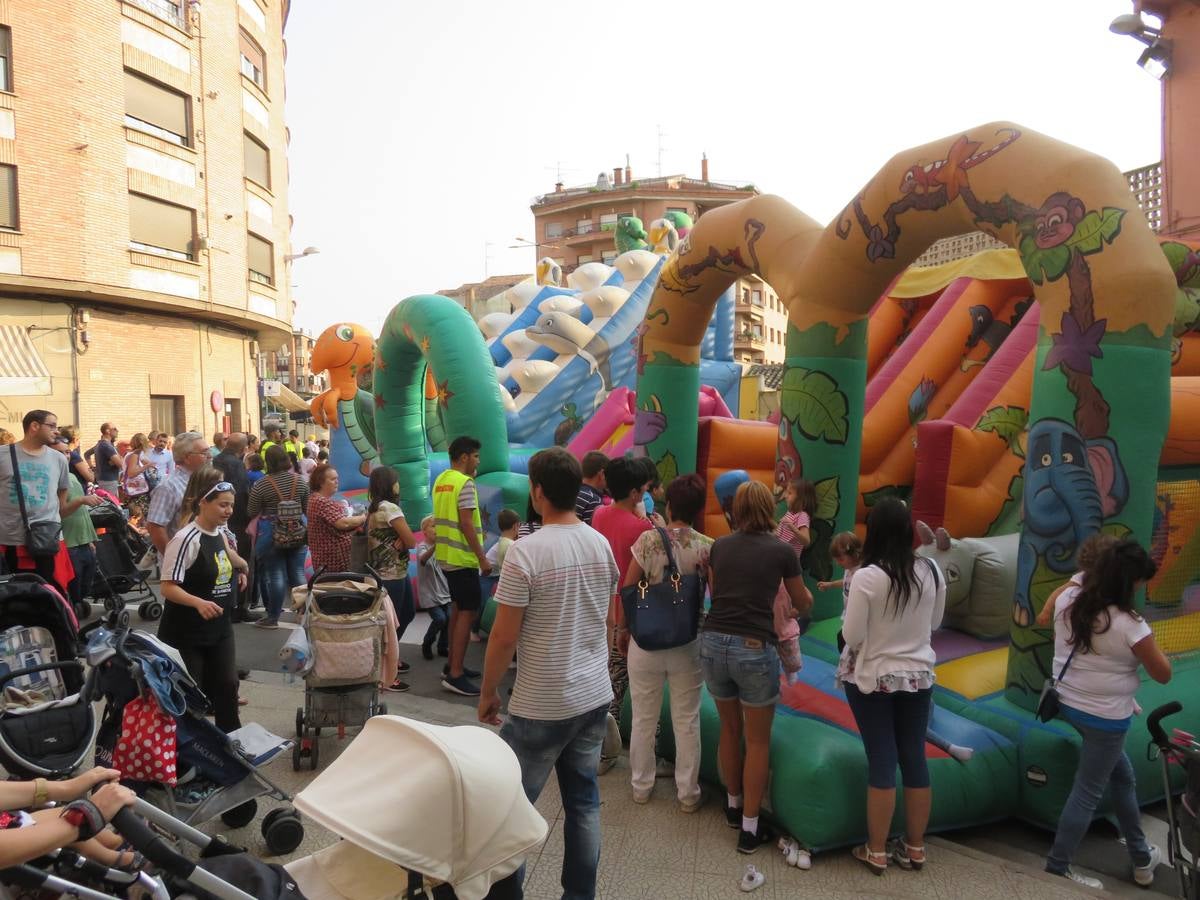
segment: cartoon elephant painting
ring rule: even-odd
[[[1119,512],[1128,500],[1129,484],[1114,441],[1106,436],[1087,440],[1067,421],[1046,417],[1029,429],[1023,488],[1024,527],[1018,555],[1018,567],[1013,619],[1019,626],[1028,626],[1034,618],[1032,583],[1040,559],[1053,573],[1066,574],[1075,569],[1075,550],[1085,538],[1099,531],[1106,518]]]

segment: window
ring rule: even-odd
[[[184,95],[126,70],[125,75],[125,120],[127,125],[183,146],[190,146],[189,111],[188,98]]]
[[[269,189],[271,185],[270,172],[270,157],[268,148],[244,131],[244,161],[245,177],[264,187]]]
[[[12,165],[0,165],[0,228],[16,230],[19,226],[17,184],[17,168]]]
[[[157,17],[169,22],[182,30],[186,30],[186,21],[181,9],[181,2],[177,0],[131,0],[135,5]]]
[[[274,285],[274,264],[273,247],[271,243],[249,232],[247,253],[249,276],[250,280],[261,284]]]
[[[585,234],[590,233],[593,229],[593,222],[589,219],[581,219],[577,221],[576,230],[576,234]]]
[[[563,225],[558,222],[548,222],[545,227],[545,234],[546,238],[558,238],[562,236],[563,230]]]
[[[614,213],[615,214],[602,214],[600,217],[600,222],[601,226],[608,225],[615,226],[618,220],[618,215]]]
[[[576,261],[577,265],[581,265],[595,261],[594,255],[588,254],[580,255]]]
[[[618,254],[616,250],[607,250],[602,252],[602,259],[604,263],[611,264],[616,258]]]
[[[130,240],[132,249],[142,250],[183,260],[193,260],[193,242],[195,230],[195,212],[191,209],[139,194],[130,193]]]
[[[685,214],[686,216],[688,213],[686,207],[674,207],[668,206],[666,209],[666,213],[672,213],[672,212]]]
[[[244,30],[239,30],[239,41],[240,65],[242,74],[256,84],[261,90],[266,91],[265,67],[265,56],[263,50],[248,36]]]
[[[150,395],[151,430],[163,432],[173,435],[181,433],[184,419],[184,400],[182,396],[160,395]]]
[[[7,92],[12,91],[11,36],[11,28],[7,26],[0,26],[0,90]]]
[[[761,290],[753,290],[751,293],[751,302],[753,305],[761,307],[763,304]]]

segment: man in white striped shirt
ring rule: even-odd
[[[561,447],[535,453],[528,463],[531,502],[544,521],[540,530],[517,541],[508,550],[495,595],[498,606],[487,647],[478,717],[487,724],[501,724],[499,685],[515,649],[519,656],[516,681],[501,735],[519,758],[524,789],[531,802],[536,802],[552,770],[557,770],[564,811],[565,848],[561,880],[564,898],[594,898],[600,847],[598,767],[612,691],[608,675],[607,612],[618,585],[617,567],[606,539],[575,517],[575,504],[582,478],[579,462]]]

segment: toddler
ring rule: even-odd
[[[852,578],[861,564],[862,554],[862,542],[853,531],[837,533],[830,541],[830,554],[833,562],[843,569],[843,578],[832,581],[821,581],[817,583],[818,591],[838,587],[842,588],[843,602],[843,616],[847,607]],[[844,648],[845,644],[840,628],[837,634],[837,643],[839,655]]]
[[[422,656],[428,660],[433,658],[433,644],[436,639],[438,656],[448,657],[448,626],[451,600],[445,576],[435,557],[436,539],[434,517],[430,515],[421,520],[422,540],[415,549],[418,561],[418,592],[419,608],[429,613],[431,621],[422,642]]]
[[[796,479],[789,484],[785,492],[787,511],[777,526],[776,536],[793,548],[799,559],[811,542],[811,517],[816,508],[815,487],[812,482],[804,479]],[[793,610],[790,597],[786,589],[781,585],[777,593],[774,605],[774,619],[778,653],[784,669],[789,675],[799,671],[802,666],[802,661],[799,643],[800,627]]]
[[[505,508],[497,515],[497,526],[500,532],[500,537],[487,552],[486,557],[492,565],[494,574],[498,577],[503,566],[504,560],[507,552],[517,538],[521,522],[520,515],[513,510]]]

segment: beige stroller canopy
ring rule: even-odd
[[[360,900],[400,896],[407,882],[402,867],[451,885],[460,900],[478,900],[486,895],[492,883],[512,873],[523,861],[528,852],[545,839],[549,826],[523,793],[519,763],[510,748],[492,731],[475,726],[441,727],[398,716],[375,716],[337,759],[294,799],[297,809],[346,840],[286,866],[309,900],[345,898]]]

